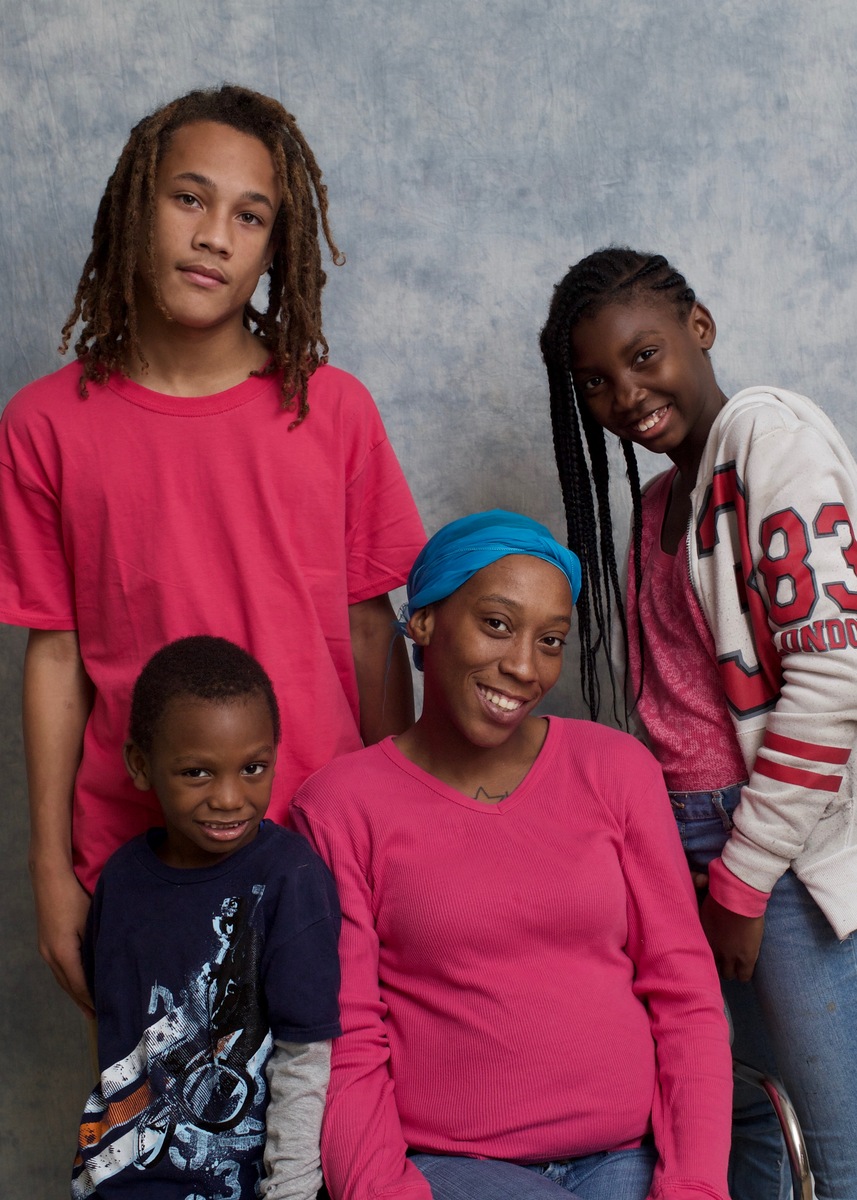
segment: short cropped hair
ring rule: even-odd
[[[155,653],[142,670],[133,689],[129,727],[129,737],[146,754],[150,754],[159,724],[170,702],[178,697],[189,697],[219,704],[250,696],[259,696],[267,703],[272,722],[275,744],[280,742],[281,726],[279,708],[270,678],[255,658],[242,648],[224,638],[205,635],[183,637],[168,644]]]

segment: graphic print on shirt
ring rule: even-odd
[[[180,1195],[182,1174],[187,1174],[186,1200],[198,1200],[200,1179],[205,1178],[205,1200],[241,1200],[240,1163],[249,1156],[260,1160],[264,1137],[265,1066],[272,1044],[260,990],[259,937],[252,919],[264,891],[264,885],[254,885],[251,898],[226,896],[212,919],[211,955],[194,976],[186,979],[177,999],[169,988],[153,981],[147,1010],[152,1019],[134,1050],[125,1058],[102,1071],[100,1086],[92,1092],[83,1116],[72,1194],[76,1198],[112,1193],[109,1182],[120,1172],[138,1172],[171,1179]],[[134,1179],[126,1175],[116,1186],[133,1194]]]
[[[718,662],[728,707],[740,720],[772,709],[779,698],[781,683],[781,663],[771,641],[766,608],[758,587],[749,541],[745,489],[733,461],[717,467],[702,503],[696,529],[696,547],[701,566],[707,559],[715,566],[714,548],[720,540],[719,521],[728,519],[735,520],[740,546],[740,561],[734,564],[735,597],[741,613],[749,613],[749,624],[743,620],[734,622],[734,627],[742,636],[743,644],[729,649],[724,655],[718,645]]]
[[[702,503],[696,529],[696,544],[700,561],[711,559],[720,537],[718,526],[720,519],[735,519],[740,541],[740,562],[735,564],[735,581],[740,611],[749,612],[752,637],[745,637],[746,644],[717,656],[730,709],[741,719],[769,710],[778,701],[782,680],[780,656],[788,652],[823,653],[857,646],[857,586],[857,541],[846,507],[839,501],[822,502],[812,520],[807,520],[792,506],[766,514],[759,527],[760,558],[754,565],[749,541],[746,491],[733,461],[717,467]],[[823,581],[821,588],[813,551],[826,539],[836,539],[842,577]],[[813,619],[819,603],[824,598],[832,602],[842,616]],[[768,597],[767,607],[757,582],[760,577]],[[736,621],[733,626],[738,629],[747,628]]]

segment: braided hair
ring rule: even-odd
[[[554,291],[547,321],[541,333],[540,344],[548,375],[554,447],[561,486],[570,547],[579,557],[582,570],[582,585],[577,607],[581,655],[580,666],[582,691],[593,721],[600,713],[601,693],[597,669],[599,654],[605,659],[612,692],[614,717],[618,721],[616,678],[610,655],[614,604],[619,618],[623,644],[627,655],[628,632],[617,567],[609,493],[609,468],[605,434],[573,387],[571,368],[571,332],[581,319],[593,317],[608,304],[628,304],[646,291],[665,298],[675,306],[679,318],[686,319],[697,297],[685,279],[663,256],[643,254],[626,247],[608,247],[591,254],[572,267]],[[640,481],[633,443],[620,438],[631,493],[633,516],[633,571],[638,592],[641,579],[642,506]],[[629,716],[627,701],[623,701],[624,724]]]
[[[274,254],[268,273],[268,303],[264,313],[247,303],[243,324],[262,339],[272,356],[263,373],[282,372],[282,408],[298,412],[289,429],[301,423],[308,413],[307,384],[316,367],[327,361],[328,345],[322,333],[321,294],[326,278],[322,266],[318,223],[335,265],[345,261],[334,242],[328,221],[327,190],[319,166],[294,117],[274,99],[239,86],[225,85],[218,88],[192,91],[148,115],[133,128],[99,204],[92,243],[62,335],[60,353],[65,353],[78,320],[83,326],[73,349],[83,368],[78,389],[85,398],[88,382],[105,383],[111,371],[127,372],[129,362],[136,360],[148,367],[138,339],[136,292],[139,259],[142,254],[154,266],[154,191],[158,166],[175,132],[187,124],[204,121],[219,123],[260,140],[271,154],[283,197],[272,231]]]

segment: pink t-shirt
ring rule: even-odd
[[[425,537],[412,499],[371,397],[358,380],[328,365],[317,369],[309,384],[310,417],[293,432],[287,430],[293,415],[281,409],[279,376],[255,377],[212,397],[180,398],[158,394],[116,375],[82,399],[76,391],[80,367],[75,363],[26,387],[8,404],[0,422],[0,620],[37,629],[78,631],[84,664],[96,690],[73,800],[74,869],[91,890],[108,855],[159,819],[155,797],[132,788],[121,759],[133,682],[145,662],[161,645],[183,635],[207,633],[232,639],[255,655],[272,677],[283,714],[283,735],[269,816],[281,822],[298,783],[333,756],[359,747],[358,700],[350,639],[348,605],[385,593],[402,583]]]
[[[342,908],[341,1038],[335,1040],[321,1149],[326,1180],[334,1200],[371,1200],[378,1195],[430,1200],[430,1187],[406,1156],[406,1148],[522,1162],[541,1162],[634,1145],[652,1128],[661,1158],[652,1193],[678,1200],[724,1198],[731,1119],[731,1062],[719,987],[660,770],[651,755],[630,736],[587,722],[551,718],[546,742],[524,781],[499,804],[482,804],[429,775],[400,754],[393,739],[328,764],[299,790],[290,809],[290,823],[308,837],[334,873]]]
[[[675,469],[659,477],[647,490],[643,498],[642,556],[643,572],[639,602],[644,654],[643,690],[636,710],[644,725],[653,752],[661,766],[670,791],[701,791],[730,786],[746,779],[747,772],[726,703],[717,665],[713,639],[691,585],[686,542],[683,538],[676,555],[669,555],[661,548],[661,532]],[[632,558],[629,554],[629,577],[627,606],[630,678],[633,697],[638,693],[640,677],[640,656]]]

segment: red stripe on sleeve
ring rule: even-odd
[[[786,765],[780,764],[766,758],[760,753],[757,757],[754,764],[754,771],[762,775],[780,782],[813,790],[819,790],[837,793],[842,783],[842,775],[825,775]]]
[[[769,731],[764,736],[764,746],[769,749],[801,758],[821,762],[843,765],[847,763],[850,757],[851,749],[801,741]]]

